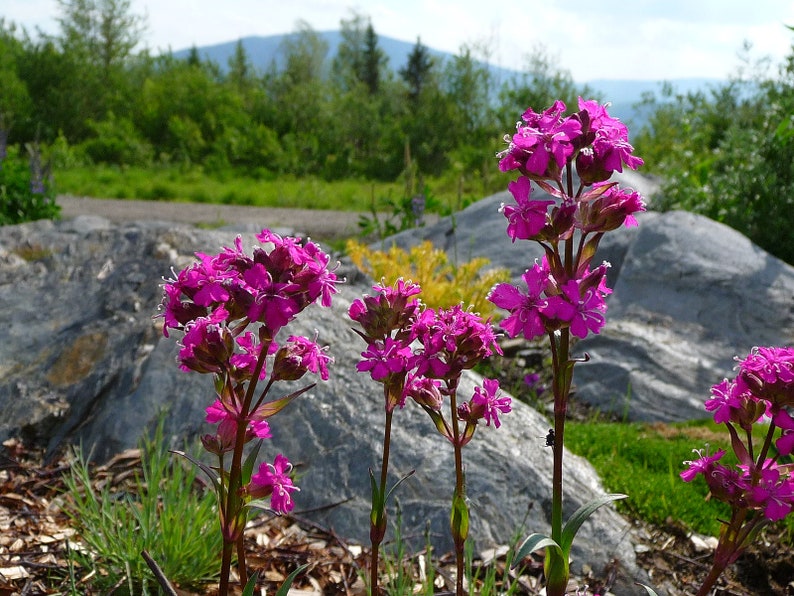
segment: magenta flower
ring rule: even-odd
[[[410,343],[411,339],[413,320],[419,309],[419,301],[413,297],[421,292],[421,287],[400,277],[393,286],[376,285],[372,287],[378,294],[354,300],[349,309],[348,313],[351,319],[361,325],[363,331],[356,331],[369,343],[389,337],[395,337]]]
[[[238,425],[240,421],[239,414],[231,410],[221,400],[217,400],[205,409],[206,415],[206,422],[218,425],[213,443],[219,451],[224,452],[232,450],[235,444]],[[256,438],[272,438],[269,423],[265,420],[248,419],[246,434],[247,441]],[[210,438],[205,437],[205,446]]]
[[[499,166],[503,172],[518,168],[528,175],[544,178],[559,180],[560,173],[567,160],[574,152],[573,140],[581,134],[581,124],[578,120],[561,117],[567,107],[562,101],[558,101],[540,115],[529,109],[521,116],[526,124],[518,123],[516,132],[512,137],[509,147],[502,155]]]
[[[725,454],[725,450],[721,449],[710,456],[708,454],[704,456],[701,450],[692,450],[700,456],[697,460],[683,462],[689,468],[680,473],[680,477],[686,482],[690,482],[699,474],[709,475],[713,469],[715,462],[719,461]]]
[[[416,373],[439,379],[447,379],[457,377],[462,370],[471,368],[494,352],[501,353],[501,349],[496,342],[496,337],[489,321],[484,321],[476,314],[462,309],[459,304],[447,309],[427,309],[420,314],[414,327],[416,338],[421,345],[415,357]]]
[[[222,324],[226,314],[225,309],[219,308],[209,316],[197,318],[187,324],[178,357],[181,369],[187,371],[191,370],[202,373],[221,373],[228,368],[230,358],[233,352],[233,338],[226,328]]]
[[[740,371],[738,376],[747,386],[752,393],[759,398],[766,400],[769,404],[770,413],[774,415],[777,411],[786,407],[794,407],[794,348],[776,347],[755,347],[740,364]]]
[[[527,240],[535,238],[546,226],[548,206],[554,204],[555,200],[531,200],[530,197],[532,188],[530,179],[523,176],[514,181],[509,183],[508,188],[516,201],[516,205],[508,205],[502,204],[500,210],[508,220],[507,232],[513,243],[517,239],[523,239]]]
[[[406,371],[409,358],[412,354],[410,347],[387,336],[383,341],[378,341],[368,345],[366,350],[361,354],[362,359],[357,365],[357,371],[362,372],[370,372],[372,379],[378,381],[385,379],[391,375]]]
[[[498,307],[509,311],[510,315],[500,322],[500,326],[507,332],[510,337],[515,337],[521,334],[529,340],[542,336],[546,331],[545,317],[548,316],[549,302],[544,293],[549,282],[549,272],[544,259],[543,265],[535,264],[521,276],[527,287],[527,292],[523,293],[513,285],[506,283],[497,284],[490,292],[488,300]]]
[[[577,216],[577,225],[582,231],[600,233],[614,230],[623,225],[630,227],[639,225],[633,213],[645,211],[645,203],[640,194],[630,189],[619,189],[614,185],[609,185],[608,189],[595,198],[591,199],[585,197],[580,201]],[[600,185],[596,184],[593,188],[600,192]]]
[[[580,288],[581,284],[580,280],[571,280],[560,287],[566,300],[558,302],[554,313],[557,318],[569,321],[571,333],[580,338],[585,338],[589,332],[598,334],[605,324],[606,304],[602,293],[598,287],[588,287],[582,291]]]
[[[441,381],[439,380],[413,374],[409,376],[405,383],[404,392],[404,398],[409,397],[419,404],[436,411],[440,411],[443,404],[443,396],[441,393]]]
[[[284,455],[278,453],[272,465],[264,462],[260,466],[258,472],[252,475],[251,480],[246,491],[252,496],[259,498],[270,496],[271,508],[275,511],[282,514],[291,512],[295,507],[290,493],[300,490],[293,483],[290,473],[293,467]]]
[[[760,473],[760,480],[750,491],[750,500],[752,504],[764,510],[765,517],[772,521],[777,521],[783,519],[791,512],[794,505],[794,480],[787,475],[781,478],[780,468],[772,461],[768,459]]]
[[[472,419],[482,418],[486,421],[486,425],[490,426],[492,422],[496,428],[500,428],[501,424],[498,414],[511,412],[511,398],[507,396],[498,396],[500,389],[498,380],[485,378],[483,380],[483,387],[475,386],[473,395],[470,402],[470,410]]]
[[[301,336],[290,336],[284,346],[276,352],[272,373],[273,380],[298,380],[308,371],[320,375],[323,381],[329,379],[328,365],[333,359],[326,354],[325,349],[321,348],[315,342]]]
[[[635,169],[644,163],[642,159],[632,155],[633,148],[628,141],[628,129],[619,119],[611,117],[607,112],[607,107],[593,100],[584,100],[580,97],[578,102],[580,111],[586,112],[589,123],[589,131],[594,135],[591,145],[577,155],[577,171],[585,184],[590,184],[608,179],[615,171],[622,172],[622,164],[627,165],[630,169]]]
[[[773,418],[773,423],[783,430],[775,444],[777,449],[781,456],[786,456],[794,452],[794,418],[785,410],[781,409]]]

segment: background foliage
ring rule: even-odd
[[[451,59],[442,62],[433,57],[419,38],[404,65],[388,65],[369,17],[356,12],[340,23],[342,41],[333,57],[326,42],[306,23],[297,23],[295,35],[284,37],[277,62],[264,72],[254,68],[241,43],[226,66],[202,60],[196,48],[183,60],[168,53],[154,56],[145,48],[146,18],[132,13],[129,0],[60,0],[60,34],[34,36],[0,17],[0,134],[16,147],[35,142],[52,150],[54,170],[97,167],[130,168],[200,173],[224,181],[311,178],[323,181],[355,180],[363,183],[434,179],[436,196],[454,196],[457,185],[470,193],[458,206],[506,186],[495,166],[494,154],[504,147],[503,137],[528,105],[540,111],[558,98],[575,107],[578,94],[609,101],[578,83],[540,46],[525,58],[524,72],[509,80],[498,80],[485,65],[493,53],[488,43],[465,43]],[[794,263],[794,238],[791,234],[794,175],[794,52],[780,65],[750,60],[749,43],[735,76],[724,84],[695,93],[679,94],[669,84],[643,102],[648,125],[631,131],[637,153],[646,159],[645,172],[661,176],[664,190],[653,208],[693,210],[734,227],[777,256]],[[147,190],[147,198],[177,198],[157,195],[156,188]]]

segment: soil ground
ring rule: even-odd
[[[57,197],[63,220],[80,215],[91,215],[100,216],[117,223],[148,220],[171,221],[211,227],[218,227],[226,225],[255,224],[263,228],[267,227],[279,232],[286,231],[291,235],[309,236],[318,240],[326,240],[357,236],[359,229],[358,222],[363,213],[355,212],[245,206],[202,203],[194,203],[116,199],[99,199],[61,195]]]

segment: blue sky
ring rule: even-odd
[[[532,0],[493,2],[470,0],[238,0],[131,0],[132,12],[147,16],[146,46],[155,51],[170,48],[174,50],[235,40],[250,35],[270,35],[291,32],[301,19],[317,30],[339,29],[340,20],[350,18],[353,10],[370,17],[378,34],[413,42],[419,36],[425,45],[455,53],[463,44],[487,48],[492,62],[508,68],[521,68],[526,62],[526,56],[540,47],[562,68],[569,71],[579,83],[595,79],[628,79],[661,80],[692,77],[726,78],[740,65],[738,55],[745,41],[752,43],[751,57],[770,56],[776,65],[790,52],[794,36],[784,25],[794,25],[794,0],[602,0],[598,2],[574,0]],[[0,15],[34,33],[36,26],[49,33],[57,33],[58,4],[56,0],[2,0]]]

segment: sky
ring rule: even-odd
[[[144,45],[155,53],[234,41],[246,36],[266,36],[293,32],[301,20],[317,31],[336,30],[355,13],[369,17],[377,34],[415,43],[418,37],[425,46],[455,54],[463,46],[486,48],[493,64],[519,70],[527,64],[527,56],[542,50],[561,69],[569,72],[580,83],[599,79],[656,81],[700,77],[724,79],[736,72],[741,63],[739,56],[745,41],[753,44],[749,56],[754,60],[769,56],[775,66],[791,51],[794,35],[785,25],[794,25],[794,0],[529,0],[500,2],[475,0],[223,0],[131,0],[131,12],[145,17]],[[0,17],[24,27],[35,37],[36,28],[50,34],[58,34],[58,0],[1,0]],[[394,70],[403,65],[390,65]]]

